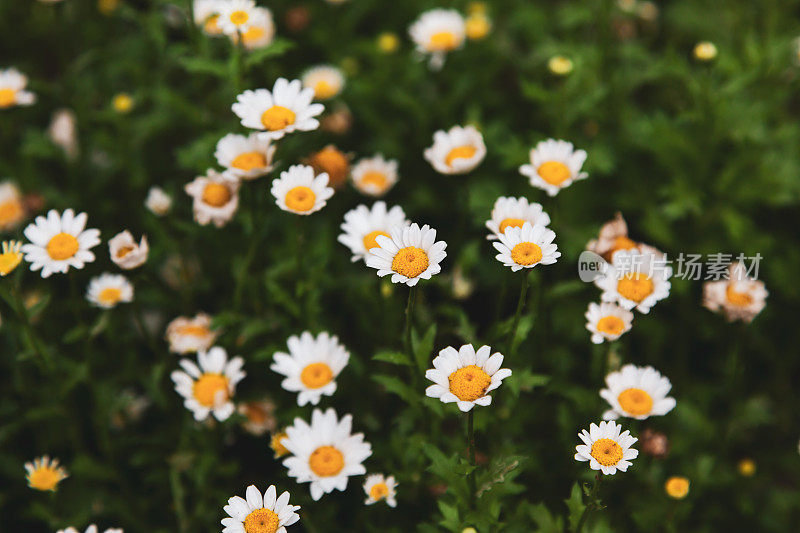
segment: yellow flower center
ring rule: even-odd
[[[537,170],[538,175],[546,182],[552,185],[559,186],[571,176],[571,170],[563,163],[555,161],[548,161],[539,166]]]
[[[16,91],[12,89],[8,88],[0,88],[0,108],[4,108],[12,106],[16,103]]]
[[[650,413],[653,406],[653,398],[645,391],[638,388],[630,388],[621,392],[618,397],[618,401],[622,409],[631,415],[636,416],[642,416]]]
[[[380,189],[382,189],[387,185],[388,179],[384,173],[377,171],[369,171],[364,173],[360,181],[364,185],[373,185]]]
[[[262,153],[257,151],[252,151],[239,154],[231,161],[231,166],[240,170],[249,171],[254,169],[263,168],[267,166],[266,156]]]
[[[669,478],[665,484],[665,492],[671,497],[675,499],[682,499],[686,497],[689,491],[690,482],[686,477],[678,476],[674,476]]]
[[[284,456],[290,453],[288,449],[283,445],[281,441],[288,436],[286,432],[279,432],[271,436],[270,442],[270,446],[273,450],[276,458]]]
[[[537,244],[529,242],[521,242],[513,247],[511,251],[511,257],[513,261],[519,265],[526,266],[532,265],[538,263],[542,258],[542,250]]]
[[[392,261],[392,270],[397,273],[409,278],[413,278],[423,273],[429,267],[429,261],[427,253],[423,250],[417,247],[409,246],[399,250]]]
[[[259,41],[264,38],[266,32],[264,28],[259,26],[251,26],[247,31],[243,33],[242,37],[243,43],[250,44]]]
[[[16,197],[0,204],[0,227],[10,225],[17,222],[24,216],[24,210],[20,201]]]
[[[482,369],[476,365],[470,365],[459,369],[449,375],[449,389],[459,400],[466,401],[473,401],[483,396],[486,390],[491,383],[491,377]]]
[[[623,451],[621,446],[616,442],[609,438],[602,438],[593,443],[590,454],[599,463],[604,466],[612,466],[617,464],[623,457]]]
[[[323,446],[318,448],[310,455],[309,462],[310,469],[318,476],[323,477],[335,476],[344,468],[344,456],[339,450],[332,446]]]
[[[114,305],[118,303],[122,297],[122,293],[120,289],[115,287],[107,287],[100,292],[97,297],[99,302],[106,305]]]
[[[629,250],[634,248],[637,246],[636,242],[629,238],[625,236],[619,236],[614,239],[612,246],[611,253],[615,252],[619,250]]]
[[[245,519],[244,524],[244,529],[246,533],[275,533],[280,526],[279,516],[275,512],[265,508],[261,508],[250,512]]]
[[[122,246],[117,252],[117,258],[123,258],[135,249],[135,247],[133,246]]]
[[[242,25],[248,22],[250,16],[248,12],[243,10],[238,10],[232,12],[229,17],[230,22],[235,25],[238,26]]]
[[[430,36],[429,47],[432,51],[447,51],[455,49],[458,45],[458,38],[454,33],[447,31],[439,31]]]
[[[219,208],[228,203],[232,197],[230,190],[223,184],[213,182],[209,182],[205,187],[202,194],[202,201],[210,206]]]
[[[616,316],[610,315],[601,318],[597,323],[597,330],[612,336],[618,336],[623,332],[625,324],[623,320]]]
[[[373,500],[380,500],[388,496],[389,492],[389,489],[386,483],[377,483],[370,488],[369,495]]]
[[[189,325],[180,327],[177,331],[179,335],[182,335],[198,337],[203,337],[209,335],[210,331],[206,326]]]
[[[326,363],[318,362],[307,365],[301,372],[300,379],[305,386],[312,389],[316,389],[326,385],[333,379],[333,373],[330,367]]]
[[[747,293],[739,292],[735,290],[732,284],[729,284],[726,289],[726,298],[729,303],[735,306],[744,307],[750,305],[752,302],[752,297]]]
[[[363,243],[366,250],[369,250],[376,247],[380,247],[376,240],[376,237],[380,235],[388,237],[390,236],[385,232],[380,230],[376,230],[369,233],[363,237]]]
[[[484,14],[471,15],[466,21],[465,27],[466,34],[469,39],[478,40],[487,36],[491,27],[491,24],[489,20]]]
[[[468,159],[474,156],[478,149],[470,145],[465,145],[451,149],[447,155],[445,161],[446,165],[451,166],[455,159]]]
[[[114,110],[120,113],[126,113],[130,111],[133,107],[134,102],[133,98],[129,95],[125,93],[121,93],[114,96],[112,103]]]
[[[72,235],[62,232],[52,237],[46,246],[46,250],[51,258],[54,260],[59,261],[68,259],[74,256],[79,249],[79,244],[77,239]]]
[[[21,244],[17,241],[7,241],[2,243],[2,253],[0,253],[0,275],[5,276],[14,270],[20,263],[24,255],[20,251]]]
[[[43,466],[33,471],[28,477],[28,482],[31,488],[44,491],[51,491],[55,489],[62,477],[61,473],[55,468]]]
[[[311,156],[309,163],[314,169],[316,174],[326,172],[329,176],[329,182],[331,186],[337,187],[343,184],[346,180],[349,169],[349,160],[345,154],[333,146],[329,146]]]
[[[228,378],[221,374],[215,373],[205,373],[196,380],[193,387],[193,394],[198,403],[205,407],[210,408],[216,406],[216,400],[220,397],[223,401],[228,399],[228,386],[229,382]]]
[[[617,292],[625,298],[635,302],[640,303],[654,291],[654,284],[650,277],[639,272],[626,274],[623,278],[618,281],[617,288]]]
[[[501,223],[499,227],[499,231],[502,235],[508,227],[521,227],[525,224],[525,220],[517,218],[505,218]]]
[[[262,113],[261,120],[262,124],[268,131],[275,131],[283,129],[290,125],[294,124],[296,117],[295,113],[291,110],[283,106],[274,105]]]
[[[336,95],[338,91],[337,87],[326,80],[318,80],[314,86],[315,97],[318,99],[327,99],[332,97]]]
[[[204,25],[204,29],[206,33],[211,34],[217,34],[221,32],[221,30],[218,25],[219,18],[219,14],[214,14],[209,17],[206,21]]]
[[[303,212],[308,211],[314,207],[316,199],[316,195],[311,188],[304,186],[297,186],[288,191],[285,198],[285,202],[288,208],[297,211]]]

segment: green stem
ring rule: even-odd
[[[413,361],[417,367],[416,358],[414,355],[411,339],[411,328],[413,317],[413,312],[416,296],[416,285],[410,288],[405,312],[405,320],[404,337],[405,349],[412,361]],[[422,371],[418,367],[417,371]]]
[[[527,269],[523,277],[519,298],[514,318],[507,342],[507,346],[506,357],[511,356],[513,351],[515,338],[521,316],[526,302],[528,286],[529,286],[529,277],[532,269]]]
[[[189,526],[186,511],[184,504],[184,492],[180,477],[180,473],[174,464],[170,466],[170,485],[173,498],[173,504],[180,532],[184,533],[189,530]]]
[[[576,527],[575,533],[581,533],[582,530],[589,516],[590,512],[598,508],[597,499],[602,478],[598,472],[595,477],[595,482],[589,495],[589,501],[586,506]]]
[[[467,431],[467,441],[468,455],[470,464],[473,468],[468,476],[470,495],[470,504],[473,509],[476,507],[477,485],[475,468],[476,464],[474,434],[474,415],[475,409],[473,408],[468,412]]]
[[[53,368],[53,362],[48,351],[42,349],[37,336],[33,328],[25,305],[17,286],[13,286],[11,290],[16,307],[15,311],[23,325],[23,327],[32,348],[37,357],[45,363],[46,367]]]

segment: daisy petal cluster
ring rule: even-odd
[[[151,187],[149,191],[144,203],[146,208],[158,216],[164,216],[169,212],[172,206],[172,198],[162,189],[158,187]]]
[[[533,268],[540,264],[545,265],[554,264],[561,255],[553,241],[556,233],[542,225],[533,225],[526,221],[521,227],[513,226],[507,228],[503,234],[498,236],[499,241],[493,242],[493,245],[498,252],[496,259],[516,272],[522,269]]]
[[[166,338],[169,344],[170,351],[181,354],[208,350],[214,343],[218,335],[217,331],[211,329],[211,324],[212,320],[210,316],[204,313],[200,313],[191,318],[182,316],[176,318],[169,323],[166,330]]]
[[[133,269],[142,265],[147,261],[149,250],[149,246],[146,236],[143,236],[138,244],[129,230],[124,230],[109,240],[108,244],[111,259],[116,265],[125,270]]]
[[[217,24],[221,31],[227,35],[232,35],[246,32],[251,26],[255,8],[255,4],[254,0],[221,0],[218,4],[218,17]]]
[[[229,516],[222,519],[223,533],[286,533],[286,527],[297,523],[300,518],[297,512],[301,507],[289,503],[290,494],[287,490],[278,497],[275,485],[270,485],[263,495],[255,485],[249,485],[246,490],[246,499],[238,496],[231,497],[223,509]]]
[[[106,309],[110,309],[115,307],[120,303],[130,303],[133,299],[134,293],[133,286],[124,275],[105,273],[92,279],[88,287],[86,297],[89,302],[94,306]]]
[[[365,502],[366,505],[371,505],[380,501],[385,501],[388,506],[393,508],[397,506],[396,495],[396,491],[397,483],[394,476],[385,476],[382,474],[372,474],[367,476],[363,486],[364,490],[367,495]]]
[[[7,69],[0,69],[0,110],[16,106],[25,106],[32,105],[36,100],[36,95],[29,91],[25,90],[27,83],[27,77],[16,69],[12,67]]]
[[[628,430],[622,432],[622,427],[612,421],[602,421],[599,425],[592,423],[588,431],[584,429],[578,435],[583,444],[576,446],[576,453],[574,457],[577,461],[588,462],[591,470],[599,470],[606,475],[612,475],[619,471],[625,472],[638,455],[638,450],[631,447],[638,439],[631,436]]]
[[[301,215],[309,215],[322,209],[335,192],[328,184],[329,178],[327,174],[323,173],[316,176],[312,167],[305,165],[293,165],[272,182],[271,193],[276,198],[276,203],[282,210]]]
[[[15,183],[9,180],[0,183],[0,231],[10,231],[16,229],[27,216],[27,211],[22,194]]]
[[[456,126],[447,131],[441,130],[435,132],[433,139],[435,143],[424,151],[424,157],[434,168],[438,172],[445,174],[463,174],[469,172],[478,166],[486,154],[486,147],[484,143],[482,134],[473,126]]]
[[[550,217],[543,209],[541,204],[529,201],[523,197],[501,197],[496,200],[491,213],[491,217],[485,224],[491,233],[487,236],[487,240],[497,240],[509,227],[516,227],[521,228],[527,222],[534,226],[538,225],[546,227],[550,224]]]
[[[251,10],[248,26],[247,30],[240,33],[236,33],[229,35],[234,43],[238,42],[241,34],[242,45],[248,50],[253,50],[263,48],[269,46],[273,41],[275,37],[275,25],[272,13],[269,9],[257,6]]]
[[[583,150],[575,150],[572,143],[560,140],[549,139],[540,142],[529,153],[530,163],[522,165],[519,169],[520,173],[528,177],[531,186],[542,189],[550,196],[555,196],[563,189],[570,185],[575,181],[585,179],[589,174],[580,170],[588,154]]]
[[[215,227],[220,228],[226,225],[233,217],[239,206],[239,193],[240,183],[236,177],[229,174],[220,173],[212,169],[208,169],[206,175],[197,177],[191,182],[185,185],[184,191],[193,198],[193,211],[195,221],[201,225],[212,223]]]
[[[23,256],[21,249],[23,244],[19,241],[3,241],[0,256],[0,276],[5,276],[15,270],[22,260]]]
[[[351,261],[366,260],[370,250],[379,246],[376,240],[378,236],[390,237],[389,231],[393,228],[407,225],[405,214],[400,206],[394,206],[388,210],[385,202],[378,201],[370,209],[364,205],[360,205],[346,213],[341,228],[343,233],[338,236],[338,241],[349,248],[352,253]]]
[[[597,278],[594,282],[602,291],[601,299],[605,302],[615,302],[625,309],[635,309],[642,313],[649,313],[652,306],[669,295],[671,284],[669,280],[672,275],[672,268],[666,265],[663,257],[653,252],[641,252],[635,250],[622,250],[615,253],[609,269],[603,276]]]
[[[617,339],[622,335],[630,330],[632,326],[633,313],[613,303],[604,302],[599,304],[591,302],[585,315],[587,321],[586,326],[587,330],[592,334],[591,339],[593,343],[598,344],[608,341],[613,341]]]
[[[443,66],[446,54],[462,47],[466,37],[466,24],[463,15],[454,9],[433,9],[422,13],[419,17],[409,28],[409,34],[415,45],[418,53],[430,56],[430,68],[439,69]]]
[[[722,312],[728,321],[740,320],[746,323],[751,322],[763,309],[766,305],[766,299],[769,294],[764,283],[749,276],[743,263],[739,262],[730,265],[726,279],[705,282],[703,288],[703,306],[714,312]]]
[[[306,70],[302,76],[301,80],[304,87],[313,89],[315,100],[328,100],[340,94],[344,87],[345,83],[345,79],[341,70],[331,65],[319,65]]]
[[[235,392],[235,387],[246,375],[242,368],[244,360],[240,357],[235,357],[229,360],[226,351],[220,347],[213,347],[206,352],[197,352],[197,364],[188,359],[181,359],[179,363],[183,370],[172,371],[171,378],[175,384],[175,389],[184,399],[184,406],[192,412],[197,421],[205,420],[211,413],[218,421],[224,421],[234,412],[235,408],[232,398]]]
[[[61,215],[55,210],[49,210],[46,219],[43,215],[36,217],[35,221],[25,228],[24,234],[30,242],[22,247],[26,261],[30,262],[32,271],[41,271],[41,277],[46,278],[55,273],[66,273],[70,267],[81,269],[87,263],[94,262],[95,256],[91,249],[100,243],[100,232],[96,229],[85,229],[88,217],[85,212],[76,215],[72,209],[67,209]]]
[[[436,231],[425,224],[420,228],[418,224],[414,223],[406,226],[396,226],[390,229],[390,236],[377,235],[375,239],[378,246],[370,249],[366,261],[367,266],[377,270],[377,275],[381,277],[391,274],[391,283],[404,283],[411,287],[417,284],[420,279],[429,279],[441,271],[440,263],[446,256],[445,249],[447,245],[444,241],[436,241]]]
[[[605,420],[627,417],[643,420],[651,416],[661,416],[672,410],[676,404],[675,399],[667,396],[671,388],[671,382],[652,367],[639,367],[629,364],[624,366],[618,371],[612,372],[606,376],[606,382],[607,388],[601,390],[599,395],[611,405],[611,409],[603,414]]]
[[[318,103],[311,103],[314,97],[314,88],[303,88],[301,80],[288,81],[284,78],[279,78],[275,83],[271,91],[267,89],[248,90],[237,96],[237,102],[232,105],[232,110],[240,119],[243,126],[260,131],[259,137],[275,140],[282,138],[285,134],[297,131],[310,131],[319,128],[319,122],[315,117],[322,113],[324,106]]]
[[[24,467],[26,472],[26,477],[29,487],[41,491],[55,491],[59,483],[69,476],[64,467],[59,465],[58,459],[48,457],[50,456],[45,455],[30,462],[25,463]]]
[[[351,179],[356,189],[363,194],[370,196],[377,197],[385,195],[398,181],[398,162],[393,159],[389,160],[385,159],[380,153],[370,158],[363,158],[354,164],[351,170]]]
[[[251,180],[262,176],[272,171],[273,167],[273,159],[276,148],[269,139],[263,139],[254,133],[249,135],[229,134],[221,138],[216,145],[215,157],[219,165],[225,168],[228,173],[242,180]]]
[[[438,356],[433,361],[434,368],[426,370],[426,378],[435,383],[426,389],[426,396],[434,398],[438,398],[444,403],[456,402],[459,409],[464,412],[470,411],[475,405],[486,406],[491,404],[492,398],[488,393],[500,386],[503,380],[512,374],[510,369],[501,368],[504,357],[499,353],[492,354],[489,346],[482,346],[476,351],[471,344],[465,344],[457,350],[450,346],[440,351]]]

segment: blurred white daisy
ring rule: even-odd
[[[149,245],[146,236],[142,236],[141,241],[137,244],[130,231],[124,230],[108,241],[111,260],[118,266],[123,269],[128,270],[136,268],[144,264],[147,260],[149,252]]]
[[[36,102],[36,97],[34,93],[25,90],[27,83],[27,77],[16,69],[12,67],[7,69],[0,69],[0,109],[9,108],[15,106],[24,106],[31,105]]]
[[[301,215],[309,215],[322,209],[335,192],[328,184],[329,177],[325,172],[316,176],[312,167],[305,165],[293,165],[287,170],[282,172],[280,177],[272,181],[271,192],[276,199],[276,203],[282,210]]]
[[[255,4],[254,0],[226,0],[218,3],[219,15],[217,25],[223,33],[230,35],[247,32],[252,22],[253,15],[255,8]]]
[[[549,139],[540,142],[530,152],[530,164],[525,164],[520,167],[520,173],[528,177],[531,185],[546,191],[549,196],[555,196],[560,190],[569,186],[575,181],[587,178],[587,172],[581,172],[581,168],[587,156],[585,150],[575,150],[572,143],[559,140]]]
[[[290,495],[288,491],[283,492],[278,498],[275,485],[270,485],[262,496],[261,492],[253,484],[246,488],[246,499],[236,496],[231,497],[223,510],[230,516],[222,519],[221,523],[224,527],[221,533],[286,533],[286,527],[296,523],[300,518],[297,512],[301,507],[289,504]]]
[[[221,35],[222,31],[219,25],[219,16],[221,0],[193,0],[193,20],[196,25],[202,27],[205,33],[212,36]]]
[[[9,231],[17,228],[27,215],[23,197],[19,189],[15,183],[9,180],[0,183],[0,231]]]
[[[334,97],[340,94],[344,87],[345,83],[344,75],[340,69],[331,65],[319,65],[306,70],[303,74],[301,78],[304,87],[313,89],[314,93],[314,98],[318,100],[326,100]]]
[[[481,133],[473,126],[462,127],[457,125],[446,132],[442,130],[436,131],[433,136],[434,144],[424,151],[424,157],[437,171],[443,174],[463,174],[469,172],[479,165],[486,155],[486,148]]]
[[[236,134],[227,134],[219,140],[216,146],[215,157],[220,166],[224,167],[233,175],[241,179],[249,180],[257,178],[271,172],[273,168],[273,158],[276,148],[269,139],[261,139],[254,133],[247,136]]]
[[[25,463],[24,468],[26,472],[26,479],[30,488],[42,491],[55,491],[59,483],[68,476],[66,469],[60,465],[58,459],[51,459],[47,454],[30,462]]]
[[[482,346],[476,351],[471,344],[466,344],[457,350],[450,346],[440,351],[438,356],[433,361],[433,369],[426,370],[426,378],[435,383],[426,389],[426,396],[438,399],[444,403],[456,402],[459,409],[463,412],[469,412],[475,405],[486,406],[491,404],[492,398],[488,393],[500,386],[503,380],[512,374],[510,369],[500,368],[504,358],[499,352],[492,354],[489,346]]]
[[[379,246],[376,240],[378,236],[390,237],[389,230],[394,227],[401,227],[407,225],[405,214],[400,206],[395,206],[387,210],[386,202],[378,201],[370,208],[360,205],[346,213],[341,228],[343,232],[338,237],[338,241],[349,248],[352,253],[351,261],[355,262],[362,259],[366,261],[369,250]]]
[[[212,320],[210,316],[204,313],[199,313],[192,318],[181,316],[174,319],[168,324],[166,331],[166,338],[168,341],[170,351],[182,354],[208,350],[214,343],[219,333],[211,328],[211,324]]]
[[[620,417],[627,417],[643,420],[651,416],[661,416],[672,410],[676,404],[675,399],[667,396],[671,388],[671,382],[651,366],[643,367],[627,364],[618,371],[609,373],[605,379],[607,388],[601,390],[599,395],[610,404],[611,408],[602,415],[605,420],[616,419]]]
[[[86,296],[87,300],[95,306],[102,308],[109,309],[116,307],[120,303],[127,303],[133,301],[133,286],[125,276],[117,274],[104,273],[91,279],[87,291]]]
[[[67,527],[66,529],[58,530],[57,533],[80,533],[80,531],[73,527]],[[91,524],[93,525],[88,526],[84,533],[97,533],[99,532],[98,528],[95,524]],[[102,533],[123,533],[123,528],[108,528]]]
[[[319,128],[319,122],[315,117],[323,112],[324,106],[318,103],[312,103],[315,91],[311,88],[303,88],[301,80],[294,80],[290,82],[284,78],[279,78],[275,83],[272,91],[266,89],[248,90],[237,96],[237,102],[232,105],[232,110],[240,119],[243,126],[261,131],[260,135],[265,138],[276,140],[281,138],[287,133],[291,133],[295,131],[310,131]]]
[[[429,279],[441,271],[440,263],[447,255],[445,251],[447,244],[443,241],[436,241],[436,230],[425,225],[420,228],[418,224],[414,223],[410,225],[396,226],[389,230],[390,236],[376,235],[376,242],[378,247],[370,249],[366,258],[366,265],[377,270],[377,275],[381,277],[391,274],[391,283],[404,283],[411,287],[417,284],[420,279]]]
[[[616,302],[625,309],[634,309],[646,314],[656,302],[667,297],[671,286],[669,279],[672,275],[672,268],[666,265],[661,258],[652,252],[641,252],[635,250],[621,250],[615,253],[610,267],[603,276],[597,278],[593,281],[602,291],[601,300],[607,302]]]
[[[600,344],[606,340],[613,341],[617,339],[623,334],[630,330],[632,326],[633,313],[613,303],[605,302],[598,304],[594,303],[590,303],[584,317],[587,319],[586,327],[592,334],[591,341],[596,344]]]
[[[275,403],[268,397],[262,398],[264,399],[238,403],[237,408],[237,412],[246,418],[242,423],[243,428],[249,433],[258,436],[274,431],[277,426],[277,420],[274,413],[276,408]]]
[[[77,127],[77,120],[74,112],[69,109],[63,108],[55,111],[53,115],[47,131],[48,136],[52,142],[63,150],[68,160],[73,160],[78,156],[79,150]]]
[[[516,227],[520,228],[527,222],[534,226],[538,225],[547,227],[550,222],[550,217],[543,209],[542,205],[538,203],[530,203],[525,197],[500,197],[496,201],[492,210],[490,220],[486,220],[486,226],[491,232],[487,237],[488,240],[496,240],[510,227]]]
[[[314,408],[310,425],[299,418],[295,418],[293,425],[286,429],[287,435],[281,442],[292,455],[282,462],[288,469],[288,475],[297,479],[297,483],[310,483],[311,496],[315,501],[334,490],[345,491],[349,476],[366,474],[366,470],[362,462],[372,454],[371,445],[364,441],[364,433],[352,434],[352,414],[345,415],[339,420],[335,411],[331,408],[323,412]]]
[[[370,505],[385,499],[387,505],[393,508],[397,506],[396,495],[396,491],[397,483],[394,476],[385,476],[382,474],[372,474],[367,476],[363,486],[364,490],[368,497],[365,501],[365,505]]]
[[[393,159],[389,160],[384,159],[380,153],[370,158],[362,158],[354,165],[351,171],[351,179],[356,189],[363,194],[370,196],[379,197],[384,195],[395,185],[398,180],[398,161]]]
[[[217,420],[224,421],[234,412],[235,408],[232,398],[235,392],[235,387],[246,375],[242,369],[243,361],[242,357],[235,357],[229,360],[226,352],[223,348],[215,346],[211,348],[206,352],[200,351],[197,355],[199,366],[189,359],[181,359],[179,363],[183,370],[176,370],[171,373],[171,378],[175,384],[175,389],[184,399],[184,406],[192,412],[197,421],[205,420],[212,413]]]
[[[621,432],[621,426],[612,421],[602,421],[599,425],[592,423],[588,431],[584,429],[578,435],[584,444],[576,446],[576,453],[574,457],[578,461],[589,461],[591,470],[601,470],[603,474],[614,475],[618,470],[625,472],[630,465],[632,460],[638,456],[638,450],[631,447],[638,439],[631,436],[628,430]]]
[[[73,209],[67,209],[60,215],[55,209],[48,212],[47,217],[39,216],[25,228],[24,234],[31,243],[23,245],[22,250],[25,254],[25,260],[31,263],[30,270],[35,271],[41,270],[41,275],[44,279],[55,273],[66,273],[70,267],[81,269],[85,264],[95,261],[95,255],[89,250],[100,243],[100,231],[96,229],[85,229],[88,217],[85,212],[75,215]]]
[[[409,27],[409,35],[414,42],[418,53],[430,55],[430,67],[434,69],[440,69],[443,65],[447,53],[462,47],[466,36],[466,23],[464,17],[457,11],[453,9],[433,9],[422,13],[416,21]]]
[[[262,7],[255,7],[252,11],[248,29],[241,34],[242,43],[245,48],[249,50],[254,50],[268,46],[273,42],[275,35],[275,26],[272,14],[269,9]],[[238,42],[239,35],[236,33],[231,35],[233,42]]]
[[[499,241],[493,242],[493,245],[498,252],[496,259],[516,272],[524,268],[532,268],[540,264],[547,265],[555,263],[561,255],[553,241],[556,235],[553,231],[541,225],[533,225],[529,222],[525,222],[521,227],[512,226],[507,228],[504,233],[498,236]]]
[[[212,223],[218,228],[222,227],[230,221],[238,208],[240,182],[232,175],[218,172],[209,168],[205,176],[198,176],[184,187],[185,192],[193,198],[193,211],[195,221],[201,225]]]
[[[298,393],[297,402],[300,407],[308,403],[316,406],[323,395],[330,396],[336,391],[337,385],[335,379],[348,363],[350,354],[339,342],[338,338],[325,332],[320,333],[316,338],[306,331],[299,336],[290,336],[287,342],[289,353],[276,352],[273,357],[274,361],[270,368],[285,377],[281,384],[285,390]]]
[[[748,323],[752,321],[765,307],[768,294],[764,283],[749,276],[743,263],[738,262],[730,265],[728,272],[728,279],[705,282],[703,286],[703,306],[715,312],[722,312],[728,321],[741,320]]]
[[[158,187],[151,187],[145,200],[145,207],[156,215],[161,216],[166,215],[170,210],[172,206],[172,198],[162,189]]]

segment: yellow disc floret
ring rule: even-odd
[[[61,480],[65,477],[60,468],[42,464],[27,476],[27,480],[30,487],[42,491],[54,491]]]
[[[380,230],[370,232],[363,237],[363,243],[366,250],[369,250],[376,247],[380,247],[376,240],[377,236],[382,236],[389,237],[389,234],[385,232]]]
[[[539,166],[537,170],[538,175],[546,182],[551,185],[560,186],[565,181],[571,177],[571,171],[564,163],[556,161],[548,161]]]
[[[273,511],[265,508],[260,508],[249,513],[245,519],[244,524],[244,529],[246,533],[275,533],[280,526],[279,516]]]
[[[222,184],[213,182],[209,182],[205,187],[202,194],[202,201],[206,204],[218,208],[223,206],[231,200],[232,194],[228,187]]]
[[[381,482],[377,483],[370,488],[369,495],[373,500],[380,500],[387,497],[389,493],[389,489],[386,483]]]
[[[729,303],[735,306],[742,307],[746,307],[752,303],[752,297],[747,293],[743,292],[739,292],[734,289],[734,285],[729,284],[726,289],[726,298]]]
[[[62,232],[52,237],[46,246],[46,250],[51,259],[58,261],[66,260],[74,256],[79,249],[79,243],[76,237],[70,234]]]
[[[518,218],[505,218],[501,223],[499,227],[499,231],[502,235],[508,227],[521,227],[525,224],[525,220]]]
[[[309,458],[309,467],[317,476],[324,477],[335,476],[344,468],[344,456],[338,449],[332,446],[322,446],[313,451]]]
[[[513,247],[511,251],[511,258],[517,265],[528,266],[533,265],[539,262],[543,257],[541,248],[537,244],[530,242],[521,242]]]
[[[205,407],[211,408],[215,406],[218,399],[227,400],[229,396],[228,391],[229,381],[227,377],[221,374],[215,373],[205,373],[195,381],[193,389],[193,394],[198,403]]]
[[[459,159],[468,159],[473,157],[477,151],[476,147],[469,145],[464,145],[453,148],[449,151],[446,157],[445,162],[448,166],[452,166],[454,160]]]
[[[382,189],[386,187],[388,179],[384,173],[377,171],[368,171],[363,174],[360,180],[362,185],[373,185],[378,188]]]
[[[429,265],[429,259],[427,254],[423,249],[411,246],[399,249],[392,262],[392,270],[397,273],[410,278],[416,277],[425,272]]]
[[[305,386],[312,389],[316,389],[324,386],[331,382],[333,378],[333,373],[328,364],[321,362],[308,364],[301,372],[300,379]]]
[[[316,201],[316,195],[311,188],[304,186],[296,186],[287,192],[285,199],[286,206],[290,209],[296,211],[303,212],[311,210],[314,206]]]
[[[238,154],[232,161],[230,166],[242,170],[247,171],[267,167],[267,161],[266,157],[262,152],[255,151]]]
[[[654,292],[654,284],[651,278],[645,274],[637,272],[627,274],[618,281],[617,286],[617,292],[625,298],[632,301],[640,303]]]
[[[100,303],[107,306],[112,306],[116,304],[120,301],[122,296],[122,290],[116,287],[106,287],[99,293],[97,298]]]
[[[271,131],[275,131],[283,129],[290,125],[294,124],[296,117],[295,113],[291,110],[283,106],[275,105],[265,111],[261,116],[261,122],[265,129]]]
[[[594,442],[591,448],[590,455],[599,463],[604,466],[613,466],[623,459],[623,448],[616,442],[609,438],[603,438]]]
[[[612,315],[601,317],[597,324],[596,329],[602,333],[604,333],[613,336],[618,336],[623,332],[625,325],[624,321],[619,317]]]
[[[638,388],[628,388],[620,393],[617,399],[622,409],[629,414],[633,416],[642,416],[647,415],[651,412],[653,405],[653,398],[645,391]]]
[[[481,368],[476,365],[470,365],[459,369],[449,375],[449,389],[459,400],[466,401],[474,401],[483,396],[491,383],[491,377]]]
[[[16,91],[12,89],[8,88],[0,88],[0,108],[5,108],[10,107],[16,103]]]
[[[441,31],[435,33],[430,36],[429,45],[429,49],[432,51],[449,51],[457,48],[460,43],[458,38],[454,33],[447,31]]]
[[[689,491],[690,483],[688,478],[681,476],[672,476],[665,482],[665,491],[672,499],[682,499],[686,497]]]

